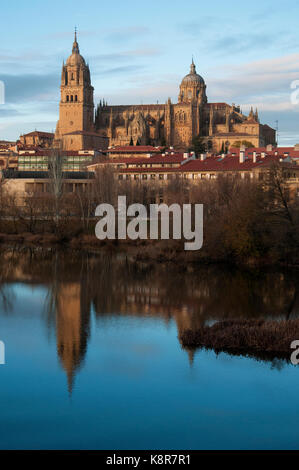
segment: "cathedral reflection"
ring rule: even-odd
[[[83,362],[87,347],[87,342],[89,334],[89,328],[90,310],[85,308],[84,302],[82,302],[82,291],[80,283],[73,283],[69,284],[61,284],[58,291],[56,317],[56,321],[57,351],[62,365],[67,374],[69,390],[71,394],[75,374]]]
[[[288,273],[269,272],[265,273],[240,272],[217,267],[207,267],[190,270],[179,270],[176,266],[136,264],[124,256],[94,255],[52,251],[38,252],[25,250],[21,253],[12,251],[4,253],[0,266],[1,277],[7,283],[18,280],[22,282],[47,285],[48,293],[45,309],[49,328],[54,328],[56,333],[57,353],[61,364],[66,373],[69,392],[72,392],[76,373],[82,367],[87,350],[90,333],[91,313],[97,319],[114,316],[158,317],[166,322],[175,321],[179,337],[185,329],[197,329],[202,325],[215,320],[230,318],[293,318],[299,314],[299,278]],[[193,358],[193,351],[187,351],[191,363]]]

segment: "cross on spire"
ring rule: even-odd
[[[192,57],[192,61],[190,69],[190,73],[192,74],[196,74],[196,67],[194,61],[193,54]]]
[[[75,25],[75,34],[73,46],[73,51],[72,49],[73,54],[76,53],[80,54],[79,47],[77,40],[77,28]]]

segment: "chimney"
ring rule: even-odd
[[[184,159],[188,159],[189,158],[189,154],[188,153],[184,153],[183,157]]]
[[[253,163],[256,163],[257,161],[257,154],[255,150],[253,153]]]
[[[266,153],[264,152],[261,153],[261,157],[263,160],[266,156]]]
[[[272,151],[273,149],[273,147],[270,143],[268,146],[267,144],[266,150],[268,151]]]
[[[243,151],[240,151],[240,157],[239,159],[240,163],[244,163],[245,161],[245,151],[241,150]]]
[[[203,161],[206,159],[206,154],[201,154],[200,156],[200,160]]]

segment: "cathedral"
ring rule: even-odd
[[[91,84],[91,79],[89,67],[80,53],[76,32],[72,53],[62,68],[61,89],[60,114],[55,136],[56,142],[62,142],[63,148],[67,150],[96,149],[103,149],[108,146],[148,145],[173,147],[178,150],[188,150],[192,144],[194,137],[200,137],[210,151],[219,152],[232,146],[247,144],[247,146],[259,147],[277,143],[275,130],[259,121],[258,111],[251,110],[248,116],[244,115],[239,106],[231,105],[224,103],[209,103],[206,92],[206,85],[204,79],[198,74],[193,59],[190,68],[190,72],[183,79],[180,85],[178,103],[172,103],[170,97],[165,104],[110,106],[104,101],[99,104],[94,113],[94,90]]]

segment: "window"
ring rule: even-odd
[[[75,102],[79,101],[78,100],[78,96],[76,94],[75,96]]]
[[[71,95],[71,102],[73,102],[73,95]]]
[[[43,183],[36,183],[36,187],[35,188],[37,192],[43,192]]]
[[[33,193],[34,191],[34,183],[25,183],[25,192],[28,193]]]
[[[142,177],[143,180],[147,180],[147,175],[145,174],[143,174]]]
[[[123,175],[118,175],[118,179],[121,180],[123,180]]]
[[[159,174],[159,180],[164,180],[164,174]]]
[[[64,186],[65,193],[66,192],[70,193],[73,192],[73,184],[71,183],[65,183]]]
[[[151,174],[151,179],[155,179],[156,177],[156,175],[155,174]]]
[[[69,101],[69,95],[67,95],[66,100],[68,103]]]

